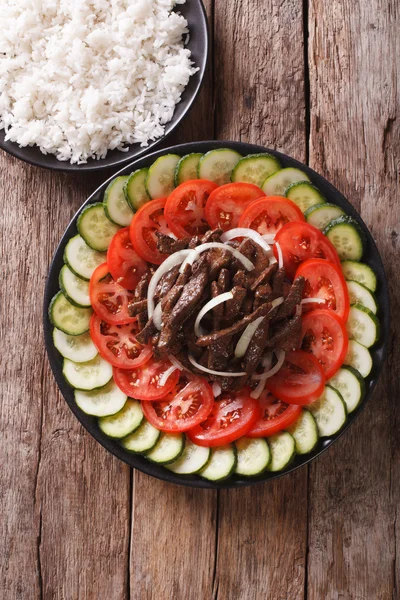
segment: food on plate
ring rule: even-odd
[[[232,476],[249,477],[285,469],[297,455],[312,453],[321,438],[337,434],[365,396],[365,381],[374,366],[369,348],[379,339],[379,307],[374,293],[377,285],[374,270],[354,258],[361,258],[365,241],[357,223],[338,206],[327,202],[305,173],[298,169],[284,167],[268,153],[243,157],[229,148],[198,154],[161,156],[150,167],[110,181],[102,203],[88,204],[76,220],[79,233],[67,242],[59,281],[61,289],[49,306],[54,344],[63,359],[63,374],[74,390],[77,407],[98,419],[100,431],[119,442],[126,451],[139,454],[181,476],[197,474],[211,482]]]
[[[122,150],[135,143],[145,146],[151,141],[161,137],[190,78],[197,70],[191,60],[191,53],[184,45],[188,30],[186,18],[173,10],[175,4],[183,4],[186,0],[144,0],[126,3],[82,0],[78,2],[43,0],[39,2],[17,2],[6,0],[2,5],[2,24],[0,36],[0,128],[5,130],[5,139],[26,146],[37,145],[44,154],[54,154],[58,160],[81,164],[92,158],[103,159],[109,150]]]

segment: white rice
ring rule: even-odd
[[[127,150],[127,144],[139,143],[142,147],[163,135],[165,125],[171,118],[191,75],[196,71],[190,58],[190,51],[184,48],[183,36],[188,34],[187,21],[172,10],[175,4],[183,4],[186,0],[2,0],[0,35],[0,129],[6,129],[6,138],[22,146],[37,145],[43,153],[53,153],[59,160],[83,164],[89,158],[103,159],[109,149]]]

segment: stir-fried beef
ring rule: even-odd
[[[251,239],[245,239],[241,241],[234,240],[234,246],[254,264],[254,270],[247,271],[228,249],[212,248],[203,252],[180,273],[180,265],[174,267],[164,274],[157,285],[154,296],[155,306],[161,301],[162,319],[160,332],[147,316],[147,291],[151,274],[142,277],[135,291],[133,301],[129,308],[131,315],[137,315],[139,331],[136,337],[141,344],[151,343],[154,355],[158,359],[172,353],[188,371],[204,376],[211,382],[217,381],[223,390],[238,390],[247,385],[254,387],[252,376],[259,367],[266,352],[279,349],[288,351],[299,346],[301,338],[301,317],[296,315],[296,307],[300,304],[304,288],[304,279],[299,277],[292,283],[287,280],[285,270],[275,263],[271,264],[268,253]],[[176,240],[162,234],[158,235],[157,245],[160,252],[167,254],[186,248],[193,249],[203,243],[221,243],[222,229],[216,229],[190,239]],[[197,337],[194,328],[196,318],[200,310],[209,300],[231,290],[233,298],[217,305],[203,317],[202,327],[206,334]],[[257,317],[264,317],[251,338],[242,358],[235,358],[235,349],[242,333]],[[190,363],[190,355],[202,366],[212,370],[216,373],[209,374]],[[227,374],[242,372],[247,374],[239,377],[232,377]],[[283,302],[273,308],[272,301],[279,298]]]

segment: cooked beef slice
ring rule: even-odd
[[[256,290],[254,295],[253,310],[255,310],[261,305],[266,302],[267,302],[271,295],[272,291],[270,284],[266,283],[268,284],[260,285]]]
[[[132,317],[136,316],[140,313],[147,310],[147,299],[143,299],[145,300],[141,300],[133,302],[128,305],[128,311],[130,316]]]
[[[225,303],[224,318],[224,322],[226,326],[239,318],[241,308],[243,301],[246,296],[246,289],[238,286],[232,287],[233,298]]]
[[[176,281],[179,274],[180,265],[177,265],[171,269],[166,273],[162,276],[156,287],[155,292],[155,299],[158,300],[164,298],[171,288]]]
[[[142,276],[137,285],[134,292],[134,302],[142,300],[146,298],[147,296],[147,292],[151,274],[147,272]]]
[[[170,254],[187,248],[189,243],[189,238],[179,239],[175,239],[161,232],[157,231],[155,233],[157,237],[157,247],[158,251],[162,254]]]
[[[286,275],[285,270],[282,268],[277,270],[275,274],[273,275],[271,285],[272,289],[272,293],[271,300],[279,297],[283,296],[284,284]]]
[[[193,249],[197,247],[197,246],[201,244],[201,237],[196,235],[197,236],[193,236],[190,240],[188,246],[189,249]]]
[[[302,329],[301,320],[301,316],[296,316],[291,319],[280,323],[274,332],[274,335],[267,341],[267,348],[270,350],[281,349],[285,351],[290,351],[299,347],[301,339]]]
[[[152,317],[146,324],[145,326],[136,336],[137,341],[141,344],[146,345],[151,337],[158,333],[158,331],[153,322]]]
[[[206,252],[206,254],[209,266],[209,280],[210,282],[217,279],[221,270],[226,269],[229,265],[232,259],[232,254],[228,251],[221,248],[214,248]]]
[[[269,320],[266,316],[258,326],[249,344],[243,360],[243,369],[249,377],[253,374],[264,352],[267,342],[269,330]]]
[[[248,278],[244,270],[235,270],[234,274],[233,275],[233,286],[238,286],[248,288],[249,286],[248,282]]]
[[[290,289],[289,293],[284,302],[279,308],[274,320],[277,321],[283,320],[291,317],[293,314],[297,305],[301,302],[303,292],[305,284],[305,279],[301,276],[295,279]]]
[[[224,268],[222,268],[219,274],[217,281],[218,288],[221,294],[229,290],[230,286],[230,273],[228,269]]]
[[[250,288],[253,292],[262,284],[270,283],[272,278],[278,270],[277,262],[271,265],[264,268],[258,276],[251,285]]]
[[[201,242],[202,244],[212,242],[216,242],[221,243],[221,236],[223,232],[223,230],[219,228],[216,229],[207,231],[201,238]]]
[[[146,310],[145,310],[137,315],[137,322],[139,330],[140,331],[142,331],[144,328],[148,320],[147,307],[147,301],[146,303]]]
[[[256,248],[254,258],[254,269],[252,272],[252,276],[257,276],[263,272],[269,266],[270,262],[269,258],[265,250],[256,243]]]

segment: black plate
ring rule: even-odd
[[[376,274],[378,283],[376,295],[379,307],[379,317],[381,324],[381,336],[379,341],[371,350],[373,366],[370,376],[366,380],[366,395],[361,405],[350,415],[342,431],[333,437],[320,440],[316,449],[310,454],[297,456],[289,468],[277,473],[267,473],[251,479],[234,477],[219,483],[213,483],[196,476],[178,476],[164,468],[148,461],[143,457],[131,454],[123,449],[119,444],[102,433],[97,425],[96,418],[86,415],[76,406],[72,389],[65,381],[62,374],[62,358],[54,347],[52,339],[52,328],[48,316],[48,307],[51,299],[58,290],[58,275],[63,263],[63,252],[68,240],[77,233],[76,224],[78,212],[67,228],[53,258],[45,290],[44,305],[44,329],[46,346],[51,366],[59,387],[70,408],[90,434],[113,454],[131,466],[157,478],[178,484],[196,487],[217,489],[226,488],[235,488],[271,480],[290,472],[311,461],[334,443],[355,420],[369,399],[376,384],[385,358],[389,333],[389,304],[388,287],[383,265],[376,245],[366,226],[356,211],[340,192],[325,179],[307,166],[279,152],[254,145],[236,142],[209,141],[184,144],[161,150],[138,160],[122,169],[117,175],[128,174],[136,169],[150,166],[156,158],[170,152],[184,155],[193,152],[202,152],[223,147],[231,148],[244,155],[262,152],[268,152],[278,157],[285,167],[296,167],[305,171],[329,202],[337,204],[348,214],[356,219],[365,233],[367,242],[363,261],[369,264]],[[101,201],[106,187],[114,175],[94,192],[84,204]]]
[[[0,148],[17,158],[39,167],[65,172],[92,171],[123,165],[150,151],[161,142],[176,128],[192,107],[202,85],[208,57],[208,34],[207,17],[202,0],[187,0],[185,4],[176,6],[175,10],[183,15],[188,22],[190,37],[186,47],[191,50],[192,59],[199,71],[190,78],[189,82],[182,95],[181,100],[176,106],[172,120],[165,127],[165,132],[163,136],[143,147],[138,144],[131,145],[126,153],[116,150],[109,151],[104,159],[97,160],[89,159],[87,163],[79,165],[57,160],[54,155],[44,154],[36,147],[20,147],[17,143],[5,140],[5,130],[0,130]]]

